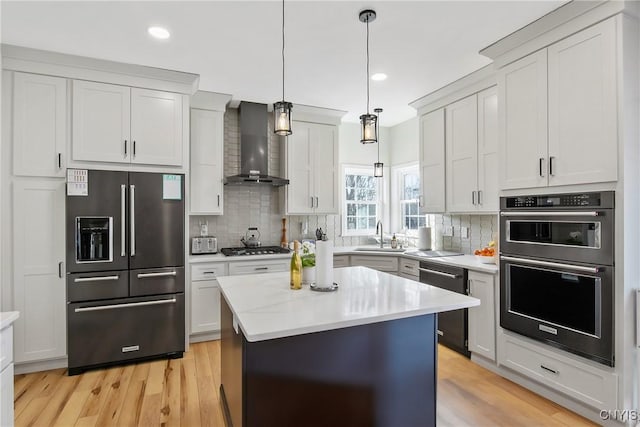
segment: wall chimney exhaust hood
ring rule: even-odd
[[[269,116],[266,104],[261,104],[242,101],[239,107],[240,133],[240,175],[225,177],[225,185],[262,185],[281,186],[289,184],[289,180],[268,175],[268,162],[269,158],[268,143],[268,122]]]

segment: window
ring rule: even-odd
[[[342,234],[346,236],[368,235],[374,234],[379,213],[379,183],[380,179],[373,177],[373,168],[345,167],[343,175],[344,176],[343,187]]]
[[[416,230],[420,227],[426,226],[426,216],[419,213],[420,179],[418,165],[412,165],[396,169],[395,175],[399,186],[398,193],[400,228],[410,230]]]

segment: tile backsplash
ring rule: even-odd
[[[208,234],[218,237],[218,248],[241,246],[240,239],[245,236],[248,227],[259,227],[261,245],[278,245],[280,240],[283,216],[287,218],[287,237],[289,241],[304,237],[302,224],[308,224],[308,232],[312,237],[317,228],[321,228],[333,242],[335,246],[354,246],[374,243],[370,237],[340,237],[341,220],[339,215],[285,216],[281,204],[281,189],[268,186],[224,186],[224,216],[189,216],[190,236],[200,236],[200,223],[206,221],[208,225]],[[497,239],[498,226],[497,215],[445,215],[433,214],[427,216],[428,226],[432,227],[432,240],[434,249],[454,250],[468,253],[487,244],[491,239]],[[238,109],[228,108],[224,116],[224,176],[237,175],[240,169],[240,137]],[[269,128],[269,175],[282,176],[280,157],[280,140]],[[453,237],[442,237],[443,228],[448,226],[453,227]],[[469,227],[469,239],[461,239],[461,227]]]

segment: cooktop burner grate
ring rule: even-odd
[[[277,246],[261,246],[263,247],[248,248],[244,247],[224,248],[221,249],[221,253],[226,256],[242,256],[259,255],[282,254],[290,253],[291,250]]]

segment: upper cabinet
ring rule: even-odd
[[[497,94],[495,86],[446,106],[446,196],[447,212],[494,212],[498,210],[497,117]]]
[[[13,175],[20,176],[64,177],[66,165],[65,155],[67,135],[67,81],[63,78],[16,72],[13,77]]]
[[[501,189],[511,189],[617,181],[617,97],[615,20],[607,20],[584,30],[505,67],[499,72],[499,114],[500,154],[502,162]]]
[[[420,117],[419,167],[421,180],[420,185],[421,191],[420,204],[420,209],[421,213],[437,213],[445,211],[445,112],[443,107],[432,112],[425,114]]]
[[[183,96],[175,93],[133,88],[116,85],[75,80],[73,84],[73,115],[72,146],[73,160],[78,161],[111,162],[174,166],[182,166],[183,159]]]
[[[286,214],[338,214],[338,130],[336,125],[296,121],[292,121],[292,135],[288,136],[285,144],[287,177],[291,183],[285,187],[286,197]]]

